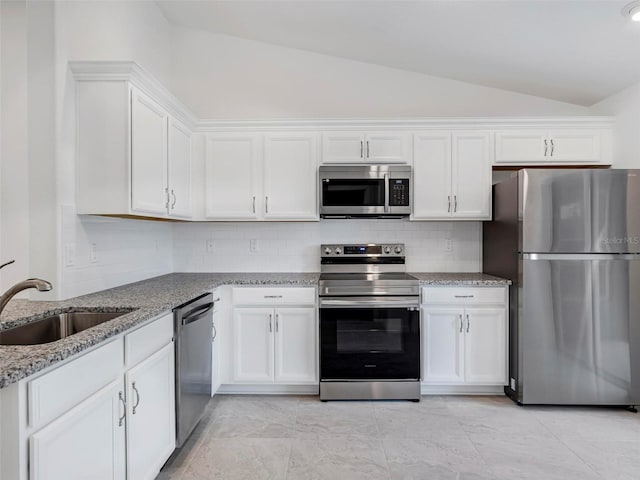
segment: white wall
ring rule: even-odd
[[[26,4],[19,2],[0,2],[0,97],[2,101],[0,105],[0,257],[0,264],[11,259],[17,260],[15,264],[4,268],[0,275],[0,292],[4,290],[14,283],[29,276],[29,207],[27,93],[27,13]]]
[[[60,261],[60,280],[59,291],[62,299],[172,272],[171,226],[165,223],[75,215],[75,124],[74,83],[68,68],[68,60],[134,60],[166,85],[169,81],[169,24],[152,1],[111,1],[103,2],[63,1],[55,4],[56,48],[55,52],[56,74],[57,149],[58,162],[57,189],[59,193],[58,210],[60,230],[60,243],[58,257]],[[67,265],[64,256],[65,249],[75,252],[73,265]],[[93,243],[97,253],[97,261],[91,262],[89,250]]]
[[[476,272],[481,270],[480,222],[411,222],[404,220],[322,220],[318,222],[207,223],[174,225],[174,271],[255,272],[316,272],[320,270],[319,245],[325,243],[406,243],[407,271],[449,271]],[[249,247],[251,239],[258,240],[258,252],[250,252]],[[445,251],[445,239],[452,239],[452,252]],[[213,239],[213,251],[207,252],[207,243]]]
[[[640,84],[636,84],[594,105],[592,109],[595,114],[612,115],[616,117],[613,142],[614,148],[614,159],[613,164],[614,168],[640,168]]]
[[[590,113],[587,108],[537,97],[370,64],[181,27],[172,27],[171,55],[172,91],[201,118],[222,119],[387,117],[553,115],[584,115]]]

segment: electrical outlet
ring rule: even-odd
[[[89,253],[89,257],[90,263],[97,263],[98,259],[97,258],[97,246],[95,243],[91,243],[90,246]]]
[[[259,246],[258,239],[251,239],[250,241],[249,250],[254,253],[259,251]]]
[[[444,248],[445,252],[452,252],[453,248],[453,241],[450,239],[445,239],[444,244]]]
[[[76,253],[75,244],[64,244],[64,265],[67,267],[74,266],[76,263]]]
[[[209,253],[213,253],[215,249],[215,243],[213,239],[208,239],[210,240],[206,240],[206,252]]]

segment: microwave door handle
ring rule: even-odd
[[[389,187],[390,189],[389,174],[385,172],[384,177],[384,211],[385,213],[389,213],[390,209],[389,202]]]

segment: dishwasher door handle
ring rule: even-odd
[[[214,303],[208,303],[204,305],[193,310],[187,315],[182,318],[181,324],[184,326],[194,322],[205,316],[209,312],[213,309]]]

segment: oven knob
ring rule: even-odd
[[[324,251],[324,252],[326,255],[330,255],[332,252],[331,248],[327,247],[326,247]]]
[[[398,245],[399,246],[396,246],[394,250],[396,254],[398,254],[402,253],[402,247]]]
[[[385,246],[383,250],[385,254],[390,254],[391,252],[391,247],[387,246]]]
[[[340,247],[337,247],[335,250],[335,254],[338,255],[342,253],[342,251]]]

